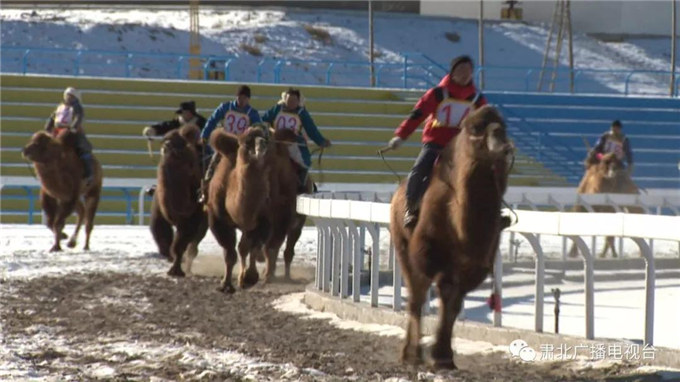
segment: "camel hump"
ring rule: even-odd
[[[77,143],[77,134],[69,129],[63,129],[57,134],[56,138],[64,147],[71,148],[75,148]]]
[[[279,129],[274,132],[274,136],[275,140],[280,141],[291,142],[295,142],[297,138],[297,135],[293,130],[289,129]]]
[[[187,142],[196,144],[200,143],[201,137],[200,133],[201,133],[200,129],[195,123],[189,123],[184,125],[180,128],[179,133]]]
[[[228,156],[237,152],[239,145],[238,137],[233,134],[227,132],[222,129],[217,129],[212,132],[210,139],[210,146],[218,152],[224,156]]]
[[[463,121],[463,125],[474,130],[484,130],[489,125],[493,123],[498,123],[505,127],[505,122],[501,113],[494,107],[487,104],[471,112]]]

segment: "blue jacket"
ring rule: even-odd
[[[301,154],[305,164],[309,167],[311,164],[311,154],[308,149],[306,140],[302,133],[302,128],[309,138],[319,146],[322,146],[326,140],[320,132],[309,114],[305,108],[300,105],[295,111],[283,111],[287,113],[297,114],[300,119],[301,125],[296,132],[298,136],[298,141]],[[274,125],[278,115],[282,112],[284,104],[280,103],[263,113],[262,120],[271,124],[275,128],[281,128]]]
[[[233,110],[240,113],[245,114],[249,117],[249,123],[247,127],[257,123],[261,122],[260,116],[257,110],[250,106],[244,109],[238,108],[236,99],[230,102],[221,103],[215,110],[206,123],[202,131],[201,136],[204,139],[209,139],[210,135],[220,121],[224,119],[229,110]],[[224,127],[228,129],[229,125]]]

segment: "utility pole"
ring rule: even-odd
[[[479,44],[478,51],[479,49],[479,61],[478,65],[480,72],[478,87],[481,91],[484,87],[484,35],[483,30],[484,26],[483,19],[484,21],[483,8],[483,0],[479,0],[479,20],[478,24],[479,34],[478,40]]]
[[[676,0],[672,0],[672,21],[671,44],[671,65],[670,88],[670,96],[673,97],[676,91],[675,86],[675,65],[676,59],[677,37],[677,11]]]
[[[559,67],[559,59],[561,54],[565,28],[569,39],[569,56],[570,78],[570,92],[574,91],[573,54],[573,48],[571,22],[570,0],[556,0],[554,9],[552,22],[548,36],[538,83],[537,90],[541,92],[547,64],[551,54],[553,34],[556,26],[558,30],[555,46],[555,55],[553,65],[553,71],[551,76],[550,91],[554,91]]]
[[[200,55],[201,51],[200,37],[199,16],[199,0],[189,0],[190,10],[190,36],[189,53],[192,55]],[[198,58],[192,57],[189,61],[189,78],[194,79],[203,79],[202,66],[200,61]]]
[[[373,13],[372,0],[368,1],[369,25],[369,50],[370,72],[370,86],[373,87],[375,86],[374,57],[374,32]]]

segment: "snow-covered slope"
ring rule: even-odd
[[[202,54],[238,56],[230,68],[230,78],[239,81],[255,81],[258,62],[264,57],[297,60],[366,62],[368,49],[368,24],[365,12],[350,11],[261,9],[256,10],[216,9],[203,8],[200,13]],[[168,10],[54,10],[2,9],[0,13],[3,47],[31,47],[186,54],[189,46],[189,11],[184,9]],[[461,54],[477,55],[477,27],[475,21],[412,15],[377,13],[375,20],[375,42],[378,63],[401,63],[403,52],[418,52],[426,55],[444,66],[454,57]],[[611,70],[668,70],[670,59],[670,39],[633,39],[623,43],[604,43],[576,32],[574,45],[575,65],[580,69]],[[485,33],[485,61],[488,66],[540,67],[547,34],[546,26],[517,23],[496,23],[488,22]],[[84,56],[80,73],[88,75],[122,75],[123,69],[120,59],[112,56]],[[282,82],[305,83],[325,83],[327,66],[298,64],[284,70]],[[622,91],[625,75],[578,75],[581,88],[590,91]],[[148,60],[138,63],[136,75],[147,77],[172,77],[176,75],[176,65],[168,61]],[[45,61],[35,52],[29,60],[29,70],[69,75],[73,70],[73,61]],[[367,69],[364,65],[334,69],[332,83],[352,85],[365,84]],[[490,70],[487,75],[487,85],[523,87],[524,70],[511,72]],[[641,92],[664,92],[668,85],[661,76],[646,77],[637,74],[633,80],[641,82],[633,90]],[[2,71],[15,71],[19,69],[18,53],[4,51]],[[382,85],[397,86],[401,83],[394,69],[392,78],[389,69],[383,71]],[[262,80],[272,80],[273,65],[264,65]],[[566,48],[562,56],[562,67],[567,64]],[[505,84],[498,82],[498,75],[506,76]]]

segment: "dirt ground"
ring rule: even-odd
[[[102,343],[108,338],[126,338],[133,343],[162,343],[211,349],[218,352],[236,351],[272,364],[293,364],[301,373],[285,374],[278,368],[262,368],[249,380],[274,380],[291,379],[304,381],[367,380],[384,380],[396,377],[412,380],[491,381],[656,381],[661,379],[653,375],[630,376],[632,365],[619,365],[595,370],[571,371],[566,364],[537,366],[511,361],[502,352],[483,355],[456,356],[457,371],[433,374],[425,367],[415,368],[399,365],[397,356],[401,340],[394,337],[382,337],[350,330],[341,330],[322,320],[302,319],[296,315],[278,311],[271,307],[271,302],[284,294],[301,291],[310,280],[310,271],[297,271],[297,282],[293,284],[278,282],[227,295],[216,291],[218,269],[199,262],[194,269],[204,275],[178,280],[159,274],[146,275],[103,273],[71,274],[66,276],[41,278],[25,281],[11,280],[0,299],[0,310],[5,341],[24,336],[34,328],[50,327],[74,346],[82,349]],[[186,366],[175,359],[159,359],[159,364],[150,367],[129,357],[105,357],[83,351],[78,357],[64,352],[53,346],[36,351],[24,352],[19,357],[29,362],[38,370],[47,371],[63,380],[89,380],[93,377],[83,371],[93,364],[106,365],[116,371],[103,379],[110,380],[242,380],[245,376],[234,373],[232,369],[211,367],[211,371],[188,379]],[[304,373],[308,367],[323,372]]]

